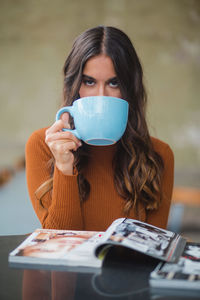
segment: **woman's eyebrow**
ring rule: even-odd
[[[85,74],[83,74],[82,77],[83,79],[92,80],[96,80],[94,78]]]
[[[106,81],[118,80],[117,76],[115,76],[110,78]]]
[[[84,74],[82,74],[82,79],[91,80],[97,80],[91,76]],[[115,77],[112,77],[106,80],[106,82],[109,82],[114,80],[118,80],[117,76],[113,76]]]

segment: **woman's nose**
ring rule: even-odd
[[[98,88],[97,92],[97,96],[108,96],[106,90],[106,89],[104,85],[100,85]]]

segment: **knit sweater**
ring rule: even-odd
[[[114,184],[113,175],[112,160],[116,145],[106,146],[90,146],[90,159],[88,165],[84,171],[84,175],[90,183],[90,191],[89,198],[82,203],[80,203],[77,179],[77,174],[73,175],[65,175],[55,166],[53,177],[53,189],[49,191],[43,196],[41,200],[37,199],[35,192],[44,182],[50,178],[50,169],[48,163],[52,156],[51,152],[45,141],[45,134],[46,128],[35,131],[29,138],[26,145],[26,172],[29,195],[34,209],[41,223],[43,228],[104,231],[116,218],[125,217],[123,210],[125,202],[117,192]],[[162,180],[162,187],[163,191],[162,195],[161,204],[158,210],[147,211],[141,203],[139,209],[140,220],[162,228],[166,228],[170,206],[174,179],[174,157],[171,148],[165,143],[155,138],[152,138],[153,146],[156,152],[160,154],[164,162],[164,172]],[[135,211],[131,209],[128,217],[132,218],[136,218]]]

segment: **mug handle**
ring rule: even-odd
[[[56,121],[60,120],[61,116],[64,112],[68,112],[73,118],[73,113],[72,106],[67,106],[69,107],[64,107],[59,110],[58,111],[56,114]],[[64,128],[61,130],[71,132],[73,134],[79,139],[81,139],[80,135],[79,135],[77,130],[75,129],[70,129]]]

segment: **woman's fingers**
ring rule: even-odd
[[[50,127],[46,130],[46,135],[49,134],[57,132],[61,130],[65,127],[65,125],[62,120],[59,120],[57,121]]]
[[[77,146],[78,147],[82,145],[80,140],[75,136],[74,137],[73,133],[66,131],[57,132],[53,133],[47,131],[46,134],[45,142],[48,143],[52,141],[57,141],[62,140],[68,142],[66,141],[71,141],[75,143]]]
[[[61,115],[61,119],[57,120],[53,125],[46,130],[46,134],[53,133],[59,131],[60,131],[64,128],[70,129],[69,118],[69,114],[66,112]]]
[[[76,143],[77,147],[81,146],[81,142],[72,132],[68,131],[62,131],[63,127],[64,128],[70,129],[69,118],[69,114],[66,112],[61,115],[61,119],[55,122],[51,127],[46,130],[46,135],[45,142],[48,143],[51,141],[56,140],[64,139],[68,140],[68,139],[73,141]]]
[[[64,131],[61,129],[65,128],[70,129],[69,118],[69,114],[67,113],[63,113],[60,120],[56,121],[51,127],[46,130],[45,137],[45,141],[54,156],[56,165],[61,172],[66,175],[70,175],[73,174],[74,155],[73,151],[75,151],[82,145],[80,140],[70,131]]]
[[[49,146],[53,153],[58,153],[62,154],[67,153],[72,150],[74,151],[78,150],[76,149],[78,148],[76,143],[71,140],[60,140],[59,142],[53,141],[49,142]]]
[[[64,131],[61,129],[66,128],[70,128],[69,119],[69,115],[68,113],[64,113],[61,117],[61,119],[57,121],[49,128],[46,131],[45,141],[54,156],[56,165],[61,172],[66,175],[68,174],[69,175],[73,174],[73,170],[74,156],[73,151],[75,151],[82,145],[80,140],[70,131]]]

